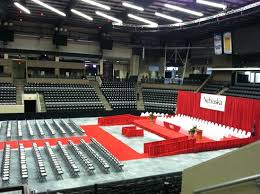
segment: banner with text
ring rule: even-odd
[[[209,109],[218,111],[225,112],[226,96],[215,95],[207,94],[201,94],[200,105],[201,108]]]
[[[222,49],[222,36],[219,34],[215,34],[214,37],[214,47],[215,55],[222,55],[223,54]]]

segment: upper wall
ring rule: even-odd
[[[3,48],[10,49],[35,50],[44,51],[62,52],[71,53],[83,54],[98,55],[102,55],[101,51],[100,50],[99,42],[89,41],[80,41],[68,40],[68,45],[66,46],[60,46],[57,48],[53,43],[51,38],[44,38],[15,35],[15,41],[13,42],[9,42],[7,46],[6,44]],[[121,58],[130,59],[132,55],[132,48],[126,45],[117,44],[115,43],[113,47],[113,50],[104,50],[103,53],[103,57],[108,58]]]
[[[183,173],[182,190],[182,194],[193,194],[194,190],[234,180],[245,177],[254,175],[259,174],[260,160],[260,156],[259,152],[260,148],[260,141],[254,143],[234,151],[201,164],[195,166],[187,169]],[[222,190],[216,190],[209,193],[214,194],[220,194],[218,193],[227,194],[232,193],[241,194],[255,194],[260,192],[254,183],[254,187],[248,187],[248,184],[233,187],[231,192],[229,187]],[[250,190],[245,191],[245,187]]]

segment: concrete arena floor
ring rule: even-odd
[[[96,169],[94,175],[88,175],[87,171],[85,170],[69,149],[69,152],[79,168],[80,168],[80,177],[76,178],[71,178],[67,167],[59,152],[54,147],[53,149],[59,160],[64,171],[63,180],[57,180],[54,175],[46,154],[43,149],[40,149],[43,159],[44,159],[48,176],[46,182],[39,182],[37,175],[36,164],[33,157],[31,149],[26,149],[27,162],[29,174],[28,184],[30,188],[39,192],[43,192],[47,190],[54,190],[70,188],[117,181],[143,177],[181,171],[192,166],[206,161],[232,151],[233,149],[222,150],[209,152],[205,152],[193,154],[187,154],[157,158],[126,161],[124,163],[124,172],[117,172],[112,166],[110,174],[105,173],[93,162]],[[145,132],[144,138],[133,138],[129,139],[122,136],[121,131],[122,126],[114,126],[110,127],[104,127],[102,128],[138,152],[143,153],[143,143],[153,141],[162,140],[162,138],[148,132]],[[18,157],[18,150],[12,150],[11,158],[11,171],[10,186],[20,185],[20,173]],[[74,120],[76,124],[92,125],[97,124],[97,118],[79,118]],[[2,150],[0,153],[0,158],[2,161]],[[0,132],[1,136],[5,133]],[[1,137],[1,141],[5,140]],[[1,181],[0,185],[3,186]]]

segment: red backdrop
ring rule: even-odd
[[[200,101],[201,93],[187,92],[183,91],[179,91],[178,96],[177,110],[177,114],[182,114],[210,121],[246,130],[251,132],[255,122],[256,132],[259,138],[260,136],[260,100],[249,99],[245,98],[231,97],[227,96],[225,110],[225,112],[216,111],[212,110],[205,109],[200,107]]]

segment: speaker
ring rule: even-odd
[[[101,49],[110,50],[114,49],[113,48],[113,40],[111,39],[101,39],[100,45]]]
[[[55,34],[53,37],[53,44],[57,45],[58,46],[67,46],[67,38],[69,38],[65,35],[63,35]]]
[[[0,41],[6,41],[4,42],[10,41],[10,42],[14,41],[14,31],[10,30],[0,30]]]

